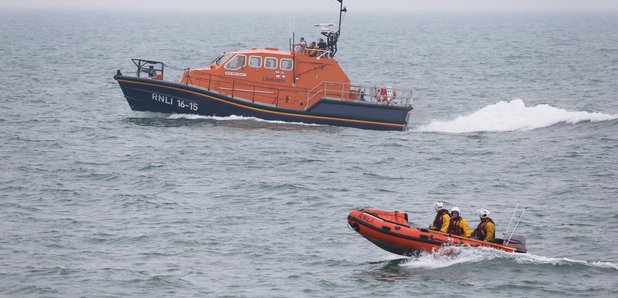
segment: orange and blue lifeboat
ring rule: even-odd
[[[379,130],[406,130],[412,108],[412,91],[384,86],[378,87],[353,84],[335,58],[340,31],[322,31],[328,42],[325,48],[309,48],[302,44],[291,45],[287,51],[271,47],[226,52],[213,60],[209,66],[202,68],[186,69],[178,81],[167,81],[164,76],[165,63],[142,59],[132,59],[137,69],[135,76],[122,74],[120,69],[114,77],[120,86],[132,110],[225,117],[232,116],[254,117],[267,120],[343,126]],[[347,11],[342,5],[341,12]]]

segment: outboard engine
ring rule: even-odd
[[[519,252],[527,252],[525,236],[519,235],[513,234],[510,239],[507,245],[506,241],[508,239],[507,235],[504,235],[504,245],[510,246],[516,248],[518,253]]]

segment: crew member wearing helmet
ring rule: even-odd
[[[432,230],[440,231],[444,233],[448,233],[449,224],[451,217],[448,210],[444,208],[444,206],[443,202],[439,201],[437,201],[434,205],[434,207],[437,213],[434,220],[432,225],[429,226],[429,229]]]
[[[460,216],[460,211],[458,207],[453,207],[451,210],[451,218],[448,229],[448,233],[452,235],[462,236],[465,237],[469,237],[471,235],[468,223],[466,219]]]
[[[482,208],[479,212],[480,219],[481,221],[474,231],[472,233],[471,237],[475,239],[486,241],[490,241],[494,239],[495,233],[495,224],[489,216],[490,212],[486,209]]]

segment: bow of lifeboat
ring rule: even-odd
[[[348,216],[348,224],[357,232],[368,240],[384,250],[397,254],[407,256],[419,254],[421,252],[433,252],[438,250],[445,246],[460,246],[487,247],[497,249],[508,252],[519,252],[523,253],[527,252],[523,238],[519,239],[514,239],[507,245],[503,245],[501,238],[494,242],[487,242],[448,234],[417,227],[411,227],[408,222],[408,217],[406,213],[395,211],[387,211],[372,209],[361,209],[351,211]]]

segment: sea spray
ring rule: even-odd
[[[298,122],[290,122],[274,120],[266,120],[254,117],[249,117],[233,115],[229,116],[208,116],[193,114],[172,114],[166,117],[169,119],[173,119],[202,120],[230,121],[249,121],[262,122],[276,124],[306,125],[307,126],[324,126],[324,125],[308,123]]]
[[[452,120],[448,121],[435,120],[426,125],[418,126],[417,131],[447,132],[450,133],[463,133],[483,131],[506,131],[531,130],[551,126],[560,123],[565,123],[574,124],[584,121],[597,122],[618,119],[618,115],[613,115],[595,112],[575,111],[569,111],[546,104],[540,104],[535,106],[527,107],[522,99],[514,99],[510,101],[501,101],[497,103],[489,105],[469,114],[459,116]]]
[[[530,253],[510,253],[489,248],[469,247],[451,247],[432,253],[423,253],[417,257],[410,258],[407,262],[403,263],[405,267],[419,269],[434,269],[443,268],[459,264],[482,263],[498,259],[519,264],[566,266],[582,266],[618,270],[618,265],[610,262],[576,260],[568,258],[558,258],[541,256]]]

